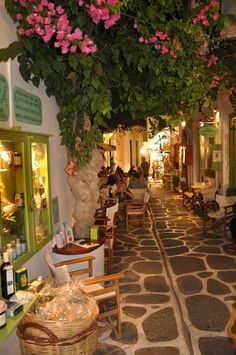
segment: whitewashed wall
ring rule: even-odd
[[[12,102],[12,94],[14,85],[40,97],[42,104],[43,117],[41,126],[37,126],[18,122],[14,122],[12,112],[12,106],[10,105],[10,116],[7,122],[0,121],[0,128],[10,128],[13,126],[21,126],[22,131],[28,131],[32,132],[45,133],[52,135],[50,139],[50,162],[51,184],[51,194],[52,198],[58,196],[59,202],[60,220],[71,219],[73,208],[73,198],[70,192],[67,182],[67,178],[63,168],[66,166],[66,155],[65,148],[60,145],[59,127],[56,118],[58,108],[54,98],[50,98],[46,95],[43,83],[37,88],[30,84],[24,82],[19,73],[17,60],[6,63],[0,63],[0,74],[4,75],[8,82],[9,90],[9,101]],[[0,0],[0,48],[6,48],[11,42],[15,40],[15,27],[12,21],[5,11],[4,4],[4,0]],[[29,278],[33,278],[38,275],[48,275],[49,271],[44,260],[44,251],[41,250],[25,264],[29,272]],[[7,341],[0,345],[0,354],[15,355],[20,354],[18,339],[14,332]]]

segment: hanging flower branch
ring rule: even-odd
[[[46,43],[52,41],[55,48],[60,48],[62,54],[75,53],[78,49],[83,53],[87,54],[96,52],[97,48],[93,41],[89,38],[88,34],[84,34],[79,27],[74,28],[70,23],[68,16],[64,8],[60,5],[56,6],[55,3],[47,0],[15,0],[15,2],[21,10],[16,14],[15,18],[20,24],[17,30],[18,34],[22,36],[28,36],[37,35]],[[97,0],[93,3],[85,5],[84,1],[80,0],[79,1],[76,6],[85,6],[94,23],[97,24],[100,20],[104,20],[104,27],[107,29],[115,24],[120,18],[119,12],[113,13],[114,5],[118,10],[118,5],[121,6],[121,2],[118,0]]]
[[[187,119],[195,112],[210,103],[221,87],[225,86],[229,95],[235,92],[229,89],[234,86],[233,75],[231,76],[233,55],[225,62],[215,50],[223,41],[224,37],[225,16],[220,13],[218,1],[213,0],[198,2],[196,7],[189,9],[182,0],[63,0],[6,0],[5,5],[9,14],[17,26],[17,40],[4,49],[0,49],[0,60],[18,57],[20,73],[26,82],[30,81],[37,87],[42,79],[46,87],[46,94],[55,96],[60,109],[57,117],[63,144],[67,147],[70,157],[66,173],[74,175],[78,169],[87,163],[97,140],[101,137],[101,128],[125,122],[127,111],[135,124],[138,119],[150,116],[170,116],[179,120]],[[89,124],[84,117],[84,111],[90,116]],[[113,113],[119,113],[123,118],[117,117]],[[114,120],[109,124],[110,116]]]

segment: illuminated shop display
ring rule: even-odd
[[[0,232],[1,232],[0,245],[2,252],[8,250],[13,263],[17,266],[21,265],[40,249],[44,245],[48,242],[51,237],[51,225],[50,202],[49,186],[48,163],[48,136],[10,130],[0,130],[0,185],[1,209]]]

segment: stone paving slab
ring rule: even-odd
[[[147,216],[143,227],[132,225],[128,232],[123,228],[118,229],[112,272],[122,271],[125,275],[120,284],[122,317],[122,339],[116,340],[112,332],[105,332],[99,339],[99,344],[96,354],[161,355],[235,355],[232,345],[232,339],[236,333],[236,256],[225,247],[231,241],[223,239],[221,235],[210,232],[203,234],[202,219],[183,206],[181,196],[174,192],[167,191],[159,184],[152,183],[150,191],[151,195],[150,203],[151,214]]]

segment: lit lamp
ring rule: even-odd
[[[146,149],[144,148],[140,148],[140,151],[141,155],[145,155],[146,153]]]
[[[181,121],[181,125],[184,129],[186,126],[186,121]]]
[[[6,151],[4,148],[4,147],[0,142],[0,170],[3,171],[8,170],[11,164],[12,156],[11,158],[11,153],[10,151]]]

